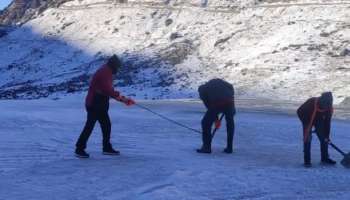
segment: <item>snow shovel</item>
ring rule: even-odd
[[[350,168],[350,153],[347,153],[347,154],[336,146],[336,145],[329,141],[328,144],[331,146],[337,151],[344,156],[344,157],[341,162],[342,165],[347,168]]]
[[[211,137],[212,135],[212,140],[214,138],[215,134],[220,127],[215,127],[215,129],[213,131]],[[224,114],[222,114],[219,119],[220,122],[220,124],[224,116]]]

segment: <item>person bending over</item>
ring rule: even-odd
[[[235,108],[234,99],[234,90],[233,86],[229,83],[221,79],[213,79],[200,86],[198,90],[200,98],[203,102],[207,109],[207,111],[204,116],[202,120],[202,138],[203,144],[201,148],[196,150],[199,153],[211,153],[211,147],[212,135],[211,130],[214,123],[217,125],[220,123],[218,116],[222,112],[225,116],[227,131],[227,145],[223,152],[232,153],[233,149],[234,123],[234,116],[236,112]]]

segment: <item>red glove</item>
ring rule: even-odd
[[[218,129],[221,127],[221,122],[218,118],[215,122],[215,128]]]
[[[134,105],[135,103],[135,101],[130,98],[128,98],[123,96],[119,96],[117,100],[120,100],[118,101],[122,102],[128,106]]]
[[[135,104],[135,101],[133,99],[129,98],[127,98],[126,102],[123,102],[128,106],[130,106]]]

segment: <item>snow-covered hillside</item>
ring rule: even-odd
[[[116,1],[94,0],[73,0],[58,7],[48,9],[7,36],[0,38],[0,98],[37,97],[44,97],[54,93],[76,92],[86,89],[90,74],[101,64],[106,56],[116,53],[123,58],[125,65],[117,85],[130,94],[143,98],[155,98],[196,97],[196,89],[198,85],[213,77],[222,77],[234,83],[239,96],[246,97],[292,100],[303,100],[309,96],[316,95],[325,90],[333,91],[338,104],[350,95],[350,24],[350,1],[316,1],[310,0],[280,1],[276,0],[264,1],[244,1],[210,0],[207,8],[199,7],[200,1],[173,1],[167,6],[160,0],[148,0],[142,1],[130,0],[126,3],[116,3]]]
[[[97,125],[86,150],[91,154],[91,158],[86,160],[75,158],[73,154],[74,144],[83,126],[85,115],[81,98],[69,98],[58,100],[43,99],[30,101],[0,101],[0,126],[0,199],[9,200],[60,200],[64,199],[87,200],[209,200],[217,199],[232,200],[349,200],[350,172],[339,164],[334,167],[326,167],[319,165],[319,143],[315,137],[312,148],[313,168],[305,169],[302,165],[302,136],[300,122],[293,116],[238,111],[234,145],[235,152],[229,155],[221,152],[226,144],[225,130],[221,129],[216,135],[213,142],[213,153],[209,155],[196,154],[195,150],[201,143],[200,135],[174,125],[136,107],[126,107],[120,104],[111,104],[112,142],[121,152],[121,156],[109,157],[101,154],[101,132]],[[191,127],[199,129],[204,107],[200,104],[180,101],[170,102],[153,101],[140,103]],[[334,121],[332,125],[332,138],[336,144],[349,152],[349,122]],[[331,157],[338,161],[342,157],[330,148]]]

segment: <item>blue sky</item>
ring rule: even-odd
[[[7,5],[9,5],[12,0],[0,0],[0,10],[4,9]]]

